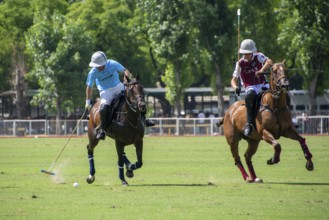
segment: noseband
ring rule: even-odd
[[[280,87],[283,85],[279,82],[281,82],[283,78],[284,79],[286,80],[288,78],[285,76],[286,75],[282,76],[276,81],[276,85]]]

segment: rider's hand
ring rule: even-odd
[[[89,111],[90,111],[92,106],[90,102],[90,100],[86,100],[85,109]]]
[[[257,71],[255,72],[257,73],[255,73],[257,77],[260,77],[263,73],[263,71],[261,70]]]
[[[236,87],[235,92],[236,95],[239,96],[240,96],[241,88],[240,87]]]

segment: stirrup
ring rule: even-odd
[[[145,120],[145,124],[148,128],[149,127],[155,126],[155,124],[152,120],[146,119]]]
[[[106,133],[105,130],[101,129],[100,129],[97,134],[96,137],[96,139],[101,140],[105,140]]]
[[[243,132],[245,136],[250,136],[252,132],[254,127],[253,127],[252,123],[247,123],[245,126],[244,131]]]

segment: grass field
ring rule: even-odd
[[[271,146],[262,142],[253,160],[257,175],[264,180],[263,184],[245,183],[234,163],[224,137],[145,137],[144,142],[144,166],[135,172],[135,178],[127,179],[130,185],[124,188],[118,178],[116,153],[113,140],[108,138],[97,146],[95,152],[96,180],[91,186],[85,182],[89,169],[86,150],[87,138],[72,138],[54,167],[55,176],[49,176],[40,172],[41,169],[48,169],[68,138],[0,138],[0,219],[94,219],[129,220],[150,219],[154,220],[171,219],[281,219],[329,219],[329,136],[307,136],[307,142],[313,155],[315,169],[312,173],[305,169],[305,160],[298,143],[284,138],[280,139],[282,146],[281,162],[273,167],[265,164],[273,153]],[[134,147],[128,146],[126,152],[132,162],[136,161]],[[242,158],[246,146],[246,142],[241,142],[240,154]],[[78,181],[80,185],[77,189],[71,185]]]

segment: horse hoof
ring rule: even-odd
[[[129,185],[128,182],[124,181],[122,181],[122,186],[128,186]]]
[[[273,157],[268,160],[267,161],[268,166],[269,165],[273,165],[279,163],[280,161],[280,159],[279,158],[275,158]]]
[[[306,164],[306,166],[305,166],[308,171],[313,171],[314,170],[314,166],[312,161],[307,161]]]
[[[254,183],[263,183],[263,180],[259,178],[256,178],[254,181]]]
[[[270,165],[274,165],[272,158],[271,157],[268,161],[267,159],[267,164]]]
[[[88,184],[92,184],[95,180],[95,176],[93,176],[89,175],[86,179],[86,181]]]
[[[133,170],[127,170],[126,172],[126,176],[129,178],[133,178],[134,177],[134,173]]]

